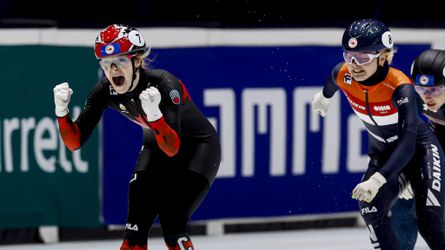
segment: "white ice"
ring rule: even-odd
[[[368,238],[368,233],[365,227],[356,227],[352,228],[337,228],[305,230],[264,232],[258,233],[240,233],[210,236],[191,236],[197,250],[295,250],[299,249],[306,250],[369,250],[373,249]],[[104,240],[99,241],[65,242],[47,245],[43,244],[12,245],[0,246],[0,250],[82,250],[86,249],[91,250],[118,250],[122,240]],[[164,250],[166,249],[161,238],[151,238],[149,241],[149,250]],[[419,234],[416,250],[426,250],[429,248]]]

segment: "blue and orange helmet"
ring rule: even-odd
[[[96,39],[95,44],[95,56],[99,59],[110,56],[121,55],[125,54],[146,53],[150,52],[150,46],[148,46],[141,33],[136,29],[132,27],[126,25],[120,24],[112,24],[100,32]]]

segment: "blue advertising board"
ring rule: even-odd
[[[313,95],[319,91],[335,65],[342,61],[341,48],[336,46],[289,46],[231,47],[213,47],[156,49],[152,51],[153,67],[166,69],[182,80],[187,87],[192,98],[217,129],[221,138],[223,153],[220,171],[207,197],[193,216],[192,220],[288,216],[336,213],[358,211],[358,203],[350,197],[353,187],[360,181],[361,175],[367,166],[367,133],[342,94],[338,93],[331,104],[328,116],[324,120],[311,112],[310,103]],[[104,115],[103,130],[103,214],[105,224],[124,224],[126,215],[128,183],[141,145],[142,133],[140,128],[116,112],[108,110]],[[431,46],[426,44],[400,45],[392,65],[409,74],[410,64],[417,54]]]

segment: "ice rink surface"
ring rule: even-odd
[[[338,228],[290,231],[281,231],[254,233],[243,233],[229,234],[218,236],[192,236],[196,250],[294,250],[298,249],[307,250],[369,250],[373,249],[369,241],[366,228],[362,227],[354,228]],[[118,250],[121,242],[120,240],[106,240],[102,241],[65,242],[47,245],[41,244],[16,245],[0,246],[1,250],[82,250],[86,249],[91,250]],[[161,238],[153,238],[149,240],[149,250],[164,250],[166,249]],[[423,239],[419,236],[415,250],[427,250],[428,248]]]

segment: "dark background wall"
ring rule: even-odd
[[[344,27],[354,19],[371,17],[379,19],[393,27],[422,27],[445,28],[445,16],[437,1],[429,0],[424,0],[415,5],[411,2],[395,0],[391,1],[376,0],[372,1],[311,1],[283,0],[229,0],[183,0],[179,1],[169,0],[124,0],[118,1],[80,0],[76,1],[56,0],[0,0],[0,27],[53,26],[64,28],[100,28],[113,23],[126,23],[137,27],[164,26],[215,27],[228,28],[253,27]]]

